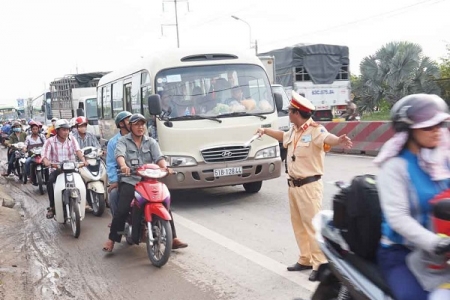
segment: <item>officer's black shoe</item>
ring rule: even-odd
[[[319,280],[318,276],[319,277],[318,271],[314,270],[312,270],[309,277],[309,281],[317,281]]]
[[[312,269],[312,266],[303,265],[298,263],[295,264],[291,266],[288,266],[287,269],[289,271],[302,271]]]

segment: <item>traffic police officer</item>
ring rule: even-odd
[[[351,140],[345,135],[337,136],[328,132],[323,126],[314,122],[311,117],[315,107],[311,102],[292,90],[292,99],[288,108],[290,121],[294,126],[287,132],[264,128],[259,128],[258,132],[261,136],[265,134],[281,142],[287,150],[287,160],[288,193],[290,204],[291,221],[296,239],[300,252],[298,262],[288,267],[288,271],[300,271],[313,269],[309,277],[310,282],[318,280],[317,270],[321,264],[326,263],[326,259],[315,239],[315,231],[312,224],[312,219],[321,209],[323,194],[323,184],[321,178],[323,174],[325,153],[332,146],[341,145],[347,148],[352,146]]]

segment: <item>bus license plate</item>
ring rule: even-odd
[[[230,168],[214,169],[214,177],[230,176],[235,175],[240,175],[243,173],[242,168],[243,167],[232,167]]]

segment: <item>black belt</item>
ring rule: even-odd
[[[308,177],[307,177],[300,179],[292,179],[294,178],[288,179],[288,186],[293,187],[299,187],[304,185],[310,183],[317,181],[321,179],[321,175],[316,175]]]

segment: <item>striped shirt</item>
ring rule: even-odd
[[[44,144],[42,157],[48,159],[52,163],[60,163],[67,160],[71,161],[75,161],[76,157],[76,151],[80,150],[79,144],[75,138],[68,138],[62,143],[58,140],[57,136],[48,138]]]
[[[101,147],[100,144],[97,139],[92,133],[88,132],[86,132],[84,139],[80,136],[78,132],[74,132],[72,136],[77,140],[79,145],[81,149],[87,147],[94,147],[99,148]]]

